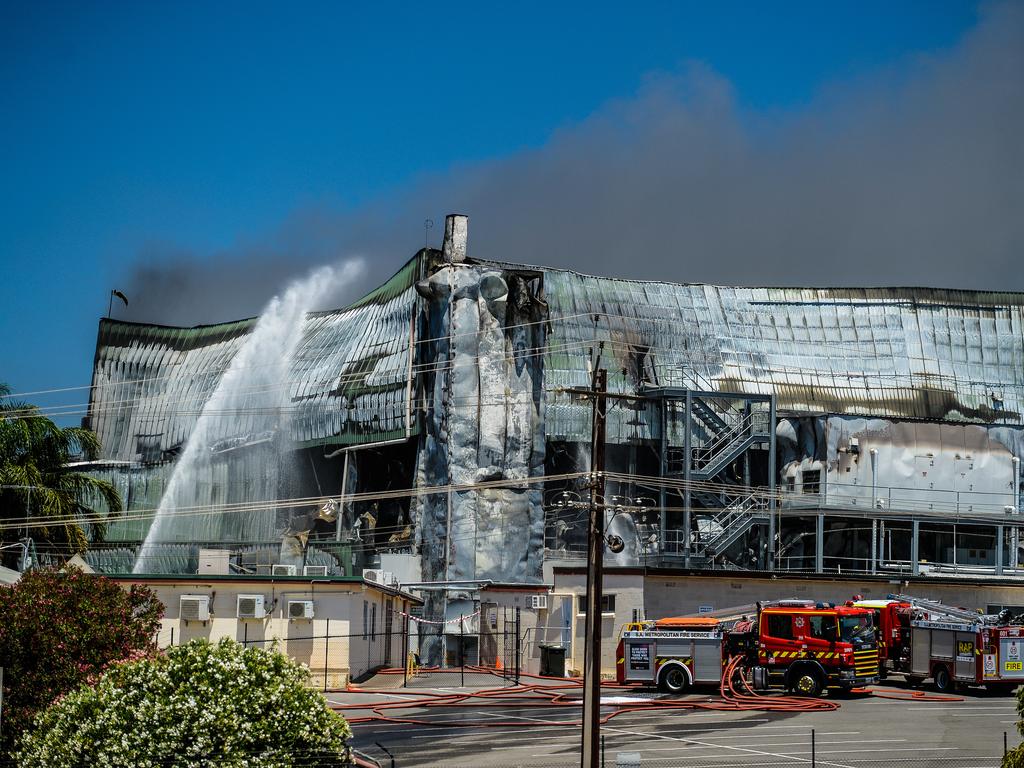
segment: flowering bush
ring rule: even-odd
[[[309,671],[275,650],[247,648],[227,638],[214,645],[201,639],[170,649],[166,656],[115,665],[92,687],[84,686],[61,699],[36,718],[35,728],[24,737],[18,757],[20,768],[57,768],[88,765],[109,768],[154,768],[171,765],[187,768],[211,767],[282,768],[293,766],[335,766],[347,758],[348,725],[341,716],[329,709],[324,696],[308,686]]]
[[[102,672],[107,665],[136,655],[155,651],[154,638],[164,608],[151,590],[137,585],[126,591],[110,579],[72,569],[64,573],[51,568],[27,571],[15,585],[0,587],[0,666],[4,667],[3,723],[0,759],[8,754],[18,735],[30,725],[34,716],[60,695],[70,691]]]

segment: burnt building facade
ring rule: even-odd
[[[1024,294],[908,288],[754,288],[630,281],[476,258],[469,248],[465,217],[449,217],[443,249],[422,249],[381,287],[345,309],[304,314],[274,337],[257,319],[181,329],[101,320],[87,423],[102,439],[104,458],[90,469],[118,484],[128,506],[85,557],[106,571],[195,572],[203,549],[227,550],[237,573],[274,567],[403,570],[405,580],[449,583],[452,602],[469,599],[474,583],[542,581],[545,561],[572,559],[583,554],[594,401],[586,395],[596,369],[607,370],[606,471],[601,499],[607,525],[625,544],[607,559],[618,564],[823,572],[1016,573],[1024,399]],[[247,348],[290,338],[282,354],[245,357]]]

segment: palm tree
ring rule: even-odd
[[[100,444],[95,434],[89,430],[75,427],[62,428],[40,413],[36,406],[11,400],[9,386],[0,382],[0,544],[15,541],[22,535],[67,547],[68,554],[85,550],[89,544],[83,525],[87,518],[95,538],[102,539],[104,528],[101,506],[112,512],[120,512],[123,500],[110,482],[68,469],[71,458],[80,455],[87,460],[94,460],[99,454]]]

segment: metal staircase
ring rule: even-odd
[[[760,437],[755,431],[753,414],[747,414],[731,425],[726,425],[708,444],[691,447],[691,466],[690,479],[695,480],[708,480],[719,474],[744,453]]]
[[[758,494],[749,494],[744,497],[732,500],[729,505],[719,511],[709,519],[714,523],[714,528],[706,536],[698,532],[697,540],[694,542],[695,556],[710,559],[724,552],[750,530],[753,526],[768,523],[769,509],[766,500]]]
[[[686,565],[709,564],[738,542],[755,526],[770,524],[770,494],[764,488],[752,493],[750,486],[750,458],[743,455],[755,448],[769,448],[771,463],[774,459],[774,402],[772,396],[659,386],[647,388],[643,393],[663,400],[662,476],[685,481],[683,530],[677,530],[676,551],[664,550],[669,557],[681,555]],[[727,472],[739,460],[735,473]]]

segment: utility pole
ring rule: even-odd
[[[601,632],[601,615],[603,584],[604,525],[605,424],[607,396],[607,370],[599,369],[595,371],[591,391],[593,398],[593,411],[590,500],[588,534],[588,559],[586,593],[584,684],[582,726],[582,768],[600,768],[600,702],[602,637]]]

